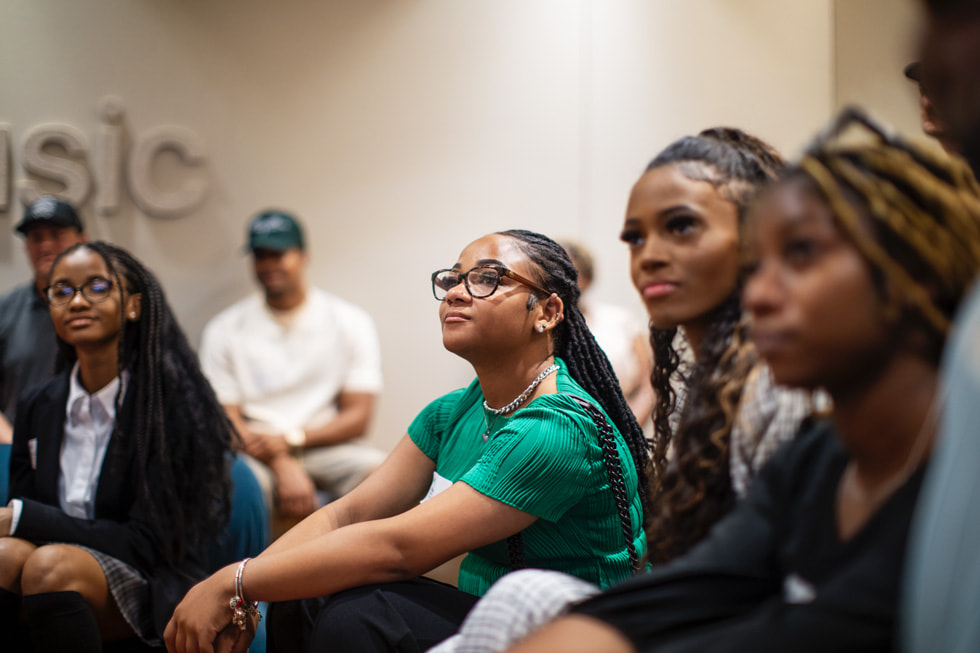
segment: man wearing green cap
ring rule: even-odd
[[[306,283],[307,256],[302,228],[293,216],[283,211],[265,211],[254,218],[248,228],[248,246],[262,291],[240,301],[215,316],[204,329],[200,354],[202,368],[244,440],[246,453],[271,506],[273,492],[283,515],[302,518],[318,506],[316,489],[334,498],[352,489],[383,460],[385,454],[373,448],[348,442],[367,433],[376,395],[382,388],[379,341],[372,318],[362,309]]]
[[[53,374],[57,349],[55,335],[47,304],[43,294],[53,260],[67,248],[85,239],[82,224],[72,205],[52,196],[43,196],[28,206],[16,230],[25,238],[25,249],[33,270],[33,281],[18,287],[0,298],[0,443],[10,442],[18,395],[28,387],[45,380]]]

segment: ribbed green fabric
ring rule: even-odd
[[[605,587],[630,575],[627,549],[604,464],[596,427],[570,394],[598,404],[570,376],[563,361],[558,359],[557,394],[542,395],[508,417],[486,416],[491,428],[488,442],[481,437],[486,430],[482,394],[478,381],[433,401],[414,419],[407,432],[415,444],[436,463],[436,473],[454,482],[461,481],[488,496],[540,518],[522,533],[529,567],[559,570]],[[506,540],[479,548],[466,556],[460,568],[459,589],[481,596],[495,580],[511,570]],[[634,542],[639,556],[644,555],[646,543],[641,524],[641,506],[635,467],[626,444],[616,430],[617,443],[631,509]]]

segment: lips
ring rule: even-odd
[[[775,329],[765,329],[753,328],[751,334],[751,338],[756,347],[757,351],[764,357],[769,357],[774,355],[785,349],[790,343],[791,339],[791,335],[788,331]]]
[[[467,321],[470,319],[467,315],[461,312],[455,311],[449,311],[443,319],[443,323],[455,323]]]
[[[641,286],[641,293],[642,297],[648,299],[662,297],[671,294],[677,289],[678,285],[675,281],[657,280],[655,281],[648,281]]]
[[[92,316],[84,315],[82,316],[74,316],[65,321],[66,326],[70,328],[83,328],[93,323],[96,319]]]

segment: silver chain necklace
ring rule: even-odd
[[[556,364],[553,364],[540,373],[519,396],[509,403],[501,408],[492,408],[484,398],[483,405],[484,409],[495,415],[504,415],[512,411],[522,404],[538,385],[542,381],[549,375],[554,372],[560,367]]]

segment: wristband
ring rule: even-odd
[[[300,428],[288,429],[284,434],[284,439],[289,446],[292,454],[296,455],[299,454],[305,447],[307,436],[305,431]]]

